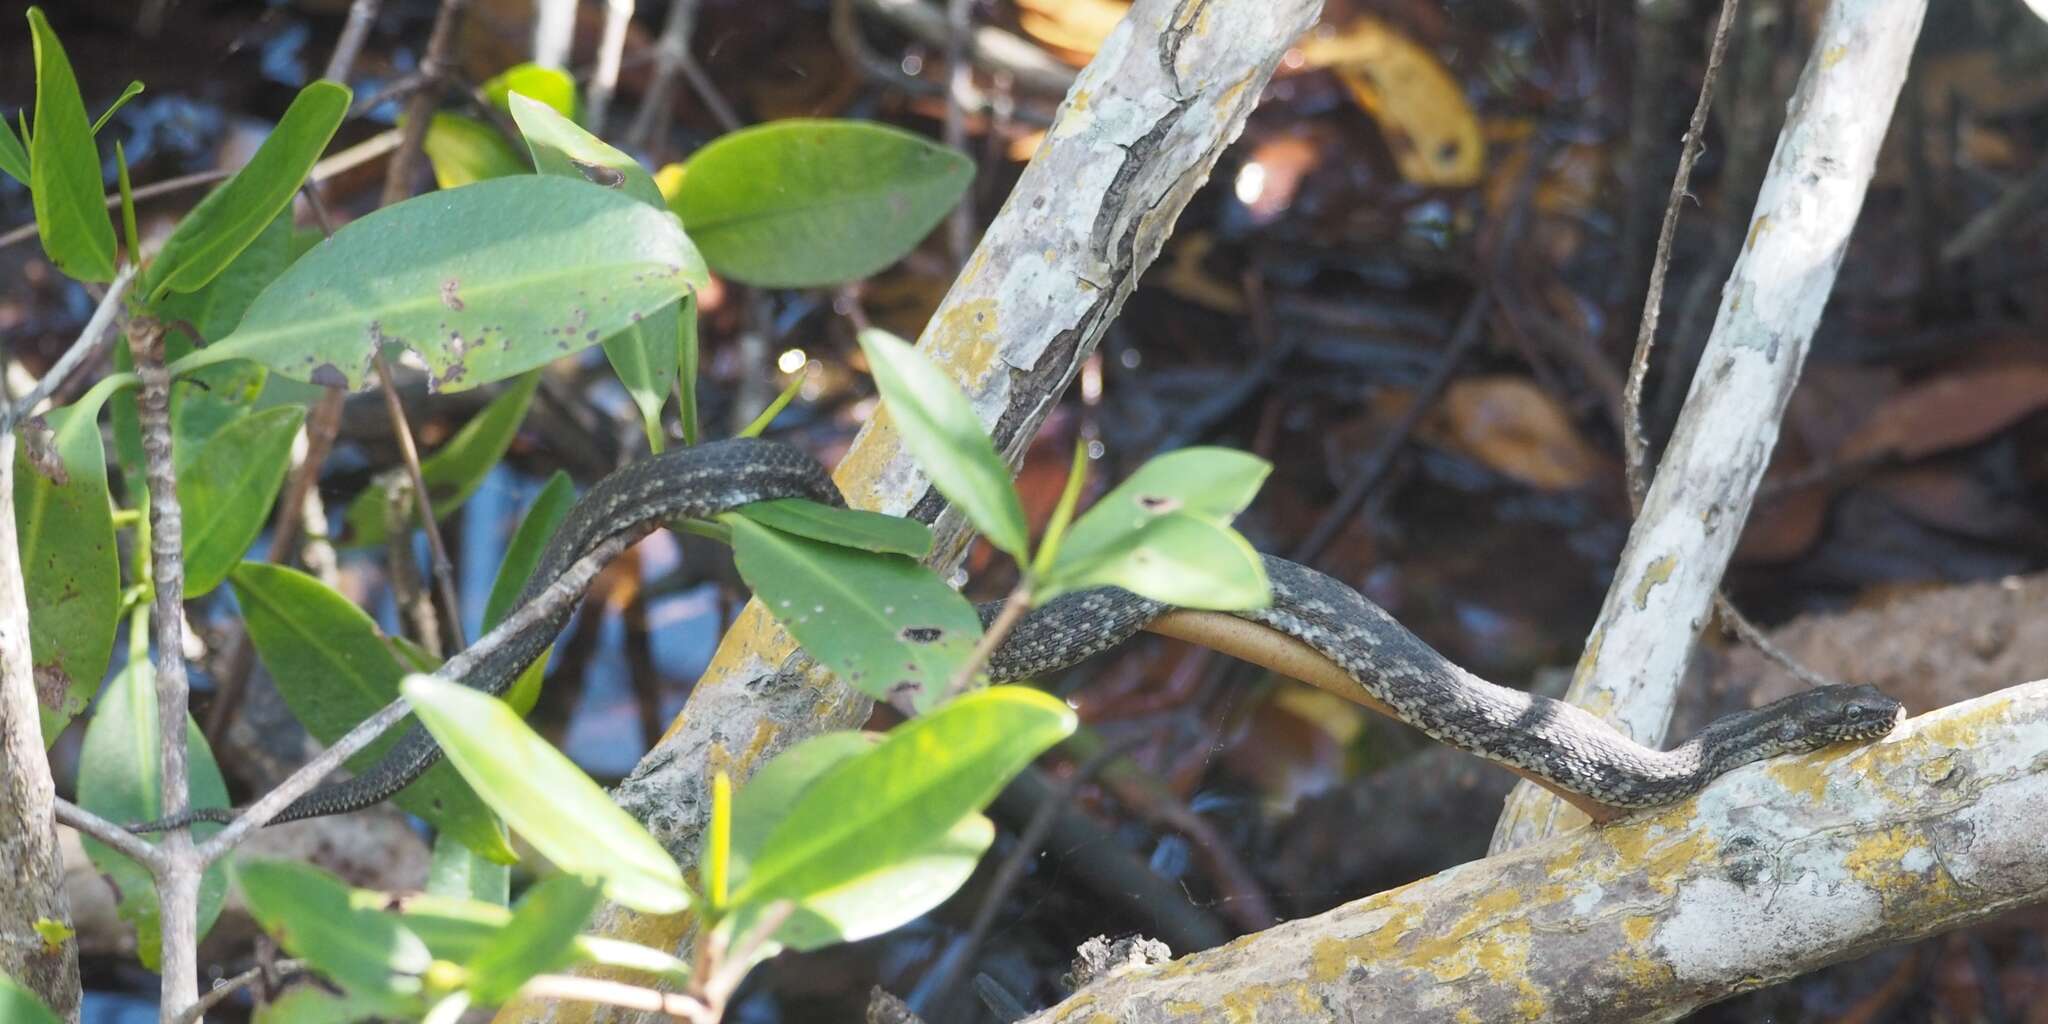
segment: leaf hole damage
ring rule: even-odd
[[[625,182],[625,176],[621,171],[605,165],[571,159],[585,180],[603,187],[613,189],[621,188]]]
[[[1139,495],[1136,500],[1140,508],[1150,514],[1161,515],[1178,510],[1182,504],[1179,499],[1171,497],[1158,495]]]
[[[944,636],[944,630],[938,627],[918,626],[909,626],[899,631],[899,637],[903,642],[923,645],[935,643]]]

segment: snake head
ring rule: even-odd
[[[1821,698],[1823,705],[1813,724],[1814,734],[1828,738],[1830,742],[1873,740],[1889,734],[1905,718],[1905,709],[1902,703],[1867,685],[1824,687],[1811,692],[1810,696]]]

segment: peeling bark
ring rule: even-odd
[[[1074,84],[1043,144],[920,338],[919,347],[963,387],[1000,450],[1013,465],[1156,255],[1180,212],[1238,132],[1284,52],[1314,20],[1321,0],[1140,0]],[[689,869],[695,862],[708,809],[707,778],[720,768],[743,780],[774,754],[814,734],[861,725],[872,703],[796,653],[795,644],[756,603],[750,603],[726,635],[678,720],[615,795]],[[834,475],[853,507],[914,516],[935,523],[934,566],[957,566],[970,537],[964,522],[928,484],[885,416],[863,428]],[[692,923],[687,917],[645,918],[607,904],[594,929],[667,949],[688,947]],[[642,1019],[592,1006],[512,1004],[499,1020]]]
[[[1670,1021],[1714,1000],[1774,983],[1879,947],[1934,935],[2048,897],[2048,680],[2041,679],[1913,719],[1885,741],[1761,763],[1731,773],[1695,799],[1604,827],[1582,829],[1437,875],[1159,967],[1136,970],[1084,990],[1030,1021],[1147,1024],[1201,1021]]]

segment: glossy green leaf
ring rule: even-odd
[[[479,954],[512,919],[512,911],[502,905],[434,895],[409,895],[395,899],[387,893],[357,889],[352,894],[352,905],[360,909],[382,910],[394,907],[406,926],[426,943],[436,958],[460,964]],[[664,952],[634,943],[592,935],[578,935],[570,945],[577,962],[617,968],[679,983],[687,983],[688,964]]]
[[[928,568],[908,557],[868,553],[773,530],[737,514],[719,517],[731,529],[737,568],[763,605],[796,638],[808,654],[832,670],[842,681],[879,700],[906,691],[921,711],[939,702],[953,674],[966,662],[982,633],[981,623],[972,606]]]
[[[1247,453],[1226,448],[1198,447],[1178,450],[1151,459],[1092,506],[1069,530],[1060,544],[1055,565],[1097,560],[1128,542],[1135,533],[1160,516],[1177,512],[1227,523],[1248,505],[1273,467],[1267,461]]]
[[[1041,601],[1065,592],[1106,585],[1119,587],[1163,603],[1189,609],[1238,610],[1266,607],[1272,601],[1262,558],[1241,535],[1224,523],[1181,511],[1159,516],[1125,537],[1116,548],[1089,560],[1059,560],[1037,592]]]
[[[420,468],[437,520],[443,520],[471,496],[502,458],[516,436],[539,380],[537,373],[528,375],[507,388],[431,455],[422,459]],[[371,546],[387,541],[385,497],[381,487],[371,487],[358,494],[346,510],[343,540],[348,546]]]
[[[62,1019],[50,1010],[36,995],[15,981],[3,971],[0,971],[0,1019],[15,1024],[63,1024]]]
[[[721,274],[749,284],[774,287],[804,287],[834,284],[878,272],[911,251],[958,201],[973,178],[974,165],[967,157],[902,130],[867,122],[790,119],[728,133],[698,151],[687,162],[672,205],[712,266]]]
[[[467,989],[483,1006],[503,1004],[532,976],[561,969],[577,961],[575,941],[599,903],[600,890],[573,875],[558,875],[536,884],[522,898],[511,919],[465,963],[470,973]]]
[[[432,166],[437,186],[442,189],[451,189],[489,179],[531,173],[527,162],[492,124],[464,115],[437,111],[432,117],[422,142],[422,148]]]
[[[302,408],[280,407],[257,412],[230,424],[208,439],[181,468],[177,485],[183,516],[187,600],[198,597],[218,586],[260,535],[290,465],[292,445],[305,416]]]
[[[582,129],[550,105],[514,91],[508,98],[508,109],[525,138],[537,170],[543,174],[579,179],[628,195],[659,209],[668,208],[650,173],[632,157]]]
[[[909,863],[928,884],[915,887],[915,899],[943,898],[935,883],[951,878],[958,857],[983,837],[962,824],[1042,751],[1071,733],[1077,723],[1073,711],[1057,699],[1029,688],[1004,686],[971,693],[891,731],[876,747],[835,763],[807,786],[763,843],[733,895],[735,906],[763,907],[782,898],[796,902],[800,917],[847,937],[867,935],[905,920],[882,899],[856,891],[880,876],[900,885],[909,877],[896,872]],[[833,917],[850,910],[879,915],[862,918]],[[804,925],[799,925],[793,938],[803,940]]]
[[[282,273],[294,258],[291,216],[289,210],[279,213],[218,275],[198,290],[169,294],[155,304],[159,316],[166,322],[188,325],[208,342],[223,338],[233,331],[257,295]],[[174,339],[185,346],[175,352],[167,347],[166,360],[180,358],[190,351],[190,340],[181,328],[166,334],[167,343]]]
[[[29,158],[26,148],[4,117],[0,117],[0,170],[24,186],[30,185],[30,169]]]
[[[237,864],[236,879],[257,922],[290,953],[308,961],[314,968],[352,994],[392,1005],[421,991],[419,975],[426,971],[432,959],[427,946],[395,917],[352,907],[350,889],[337,878],[315,867],[287,861],[246,859]]]
[[[734,801],[730,856],[732,878],[743,880],[771,834],[811,784],[840,762],[870,750],[883,739],[881,734],[855,731],[834,731],[811,737],[780,753],[754,773],[740,789]]]
[[[423,723],[443,747],[448,759],[515,831],[563,871],[602,880],[606,897],[645,913],[673,913],[685,909],[691,901],[680,869],[638,822],[618,807],[591,779],[529,727],[500,700],[466,687],[429,676],[413,675],[401,687]]]
[[[313,577],[285,566],[243,561],[229,576],[252,642],[294,714],[319,741],[330,743],[397,697],[404,670],[366,612]],[[517,860],[493,814],[450,766],[438,763],[394,798],[400,807],[425,819],[481,855],[503,864]],[[406,726],[401,724],[347,762],[355,772],[367,770],[396,742]]]
[[[112,221],[105,205],[101,169],[90,123],[68,58],[40,8],[29,7],[27,15],[31,30],[36,71],[36,97],[32,136],[28,140],[31,194],[36,223],[45,253],[59,270],[79,281],[106,282],[114,278],[116,243]]]
[[[290,378],[359,389],[368,380],[373,354],[384,344],[410,348],[422,358],[437,388],[456,391],[503,379],[593,344],[676,301],[680,294],[708,280],[701,260],[673,216],[610,190],[553,176],[521,175],[416,197],[358,218],[301,258],[258,297],[234,333],[172,367],[180,373],[230,358],[251,358]]]
[[[846,547],[880,553],[899,554],[921,559],[930,553],[933,541],[929,527],[915,520],[859,510],[829,506],[808,500],[792,498],[756,502],[742,507],[738,513],[761,525],[783,532]]]
[[[958,386],[907,343],[880,329],[861,330],[859,339],[890,417],[934,487],[959,508],[990,543],[1025,565],[1029,558],[1028,527],[1007,466],[996,453],[989,436]]]
[[[131,662],[109,685],[87,727],[80,759],[78,802],[85,809],[116,823],[151,821],[163,817],[161,752],[155,672],[148,661]],[[138,956],[145,967],[155,971],[160,963],[161,939],[156,891],[149,871],[120,852],[84,836],[86,853],[117,894],[119,916],[136,932]],[[223,777],[197,724],[187,718],[188,800],[196,808],[224,808],[230,806]],[[202,937],[219,915],[228,880],[225,864],[214,864],[203,874],[199,891],[198,928]],[[194,839],[205,840],[224,826],[202,823],[192,826]],[[143,835],[146,842],[161,843],[162,833]]]
[[[170,292],[192,292],[212,281],[288,207],[348,111],[352,93],[345,85],[321,79],[303,88],[251,159],[228,180],[211,192],[182,220],[152,262],[137,290],[153,299]]]
[[[969,813],[937,839],[901,854],[892,862],[805,897],[775,933],[775,944],[802,952],[864,939],[896,929],[938,906],[965,884],[995,839],[994,823],[980,813]],[[730,920],[731,934],[743,934],[767,906],[757,900],[737,910]]]
[[[71,405],[51,412],[46,418],[52,432],[49,442],[61,462],[61,471],[55,479],[33,463],[27,441],[17,441],[13,471],[16,528],[28,610],[33,673],[45,745],[54,744],[68,722],[85,708],[107,673],[119,616],[119,564],[101,436],[96,420],[107,390],[96,387]]]
[[[477,855],[465,846],[445,835],[438,835],[432,846],[426,892],[445,897],[478,900],[500,906],[509,904],[510,866],[492,862]]]
[[[658,452],[663,448],[661,419],[668,397],[675,390],[680,349],[681,311],[679,305],[661,310],[603,341],[603,350],[618,379],[639,412],[651,450]]]
[[[488,102],[507,112],[511,113],[510,96],[516,92],[544,103],[560,115],[575,120],[580,120],[580,105],[574,79],[562,70],[528,62],[517,65],[492,77],[483,84],[482,90]]]
[[[503,554],[498,572],[486,601],[482,625],[487,633],[516,608],[516,602],[553,534],[575,501],[574,486],[566,474],[558,470],[553,474],[529,507]],[[521,718],[531,711],[539,694],[549,657],[544,654],[535,660],[505,692],[504,699]]]

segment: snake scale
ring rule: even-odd
[[[1499,763],[1586,803],[1614,809],[1656,806],[1684,799],[1734,767],[1769,757],[1884,736],[1904,717],[1901,704],[1868,686],[1825,686],[1713,721],[1697,736],[1667,752],[1644,747],[1577,706],[1489,683],[1453,664],[1352,588],[1295,562],[1264,556],[1273,598],[1269,608],[1230,613],[1303,643],[1342,670],[1358,688],[1354,700],[1382,709],[1442,742]],[[524,606],[585,553],[612,536],[641,535],[674,518],[706,518],[761,500],[796,497],[843,507],[843,498],[823,467],[804,451],[772,440],[734,439],[675,450],[623,467],[595,484],[568,512],[518,599]],[[1026,614],[988,660],[988,675],[999,683],[1044,675],[1116,646],[1174,609],[1116,588],[1101,588],[1063,595]],[[370,772],[317,788],[288,806],[272,823],[357,811],[391,797],[441,758],[436,742],[416,722]],[[549,647],[573,611],[568,605],[484,658],[462,683],[497,695]],[[137,827],[151,831],[199,820],[228,821],[226,810],[204,810]],[[997,609],[992,605],[980,608],[985,624]]]

